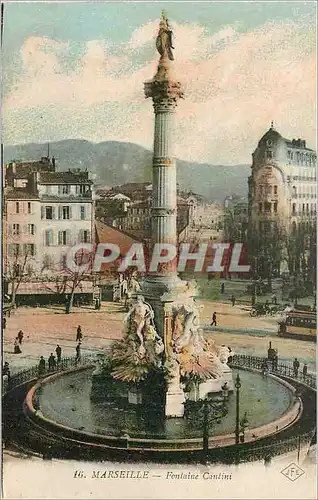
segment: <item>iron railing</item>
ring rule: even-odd
[[[298,371],[297,376],[292,366],[281,363],[276,364],[266,358],[246,355],[235,354],[229,364],[233,368],[250,368],[262,372],[265,360],[266,362],[268,372],[279,377],[280,376],[294,380],[316,390],[316,377],[312,374],[308,374],[304,375],[301,371]],[[53,373],[94,363],[100,355],[99,353],[81,355],[80,361],[73,357],[65,357],[57,364],[55,370],[50,370],[47,364],[44,371],[41,374],[41,378],[52,374]],[[4,391],[4,392],[24,383],[35,379],[39,378],[39,368],[38,365],[25,370],[11,376]]]
[[[58,362],[53,370],[49,368],[47,362],[44,371],[39,372],[39,366],[37,365],[10,376],[6,386],[3,387],[4,391],[2,392],[6,392],[26,382],[45,377],[53,374],[54,373],[69,369],[88,365],[94,363],[98,357],[98,353],[93,354],[89,354],[81,355],[79,360],[74,357],[66,357],[62,358],[60,362]]]
[[[301,371],[295,372],[292,366],[281,363],[276,364],[272,361],[267,358],[262,358],[254,356],[242,355],[237,354],[233,356],[233,358],[230,364],[231,367],[239,367],[255,369],[262,372],[264,366],[264,362],[266,362],[268,372],[279,377],[280,376],[285,377],[306,385],[315,390],[316,390],[316,379],[315,375],[309,374],[305,374]]]

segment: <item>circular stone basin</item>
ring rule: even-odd
[[[165,418],[156,410],[150,411],[138,406],[129,404],[124,400],[111,402],[107,401],[91,401],[90,397],[92,368],[80,371],[65,373],[51,380],[47,380],[35,393],[35,398],[43,416],[55,422],[71,428],[91,433],[114,436],[126,433],[135,438],[166,439],[200,438],[202,434],[202,424],[195,419],[175,418]],[[293,402],[293,395],[287,387],[271,377],[264,377],[257,373],[243,370],[239,370],[242,386],[240,392],[240,413],[241,419],[246,411],[250,429],[272,422],[277,419],[291,407]],[[235,411],[236,399],[235,394],[229,394],[228,413],[219,423],[213,422],[210,429],[210,436],[235,433]],[[233,369],[234,378],[239,371]]]

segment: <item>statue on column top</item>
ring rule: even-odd
[[[174,58],[172,51],[174,48],[172,44],[172,31],[168,22],[165,11],[163,9],[162,13],[162,17],[159,26],[159,30],[156,42],[156,46],[159,53],[162,59],[167,58],[173,62]]]

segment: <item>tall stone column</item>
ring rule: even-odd
[[[156,244],[169,244],[177,247],[177,220],[176,163],[174,157],[174,118],[178,101],[183,95],[181,84],[172,77],[172,34],[166,17],[163,12],[156,44],[160,57],[157,72],[153,79],[145,83],[145,94],[146,98],[152,97],[155,116],[154,133],[153,165],[152,180],[153,180],[151,222],[152,256]],[[185,287],[185,283],[177,276],[176,259],[168,263],[164,263],[154,272],[149,273],[144,283],[143,294],[154,309],[156,326],[165,343],[165,361],[172,374],[168,386],[165,410],[166,416],[183,416],[184,393],[181,387],[178,363],[172,356],[171,347],[171,310],[167,307],[181,291]]]
[[[173,55],[169,43],[169,37],[170,29],[164,14],[160,24],[157,40],[157,47],[161,57],[159,61],[157,73],[152,80],[145,83],[145,98],[152,97],[155,115],[153,162],[153,192],[151,216],[151,233],[152,247],[156,244],[168,244],[177,245],[177,220],[176,163],[174,157],[174,117],[178,100],[183,97],[181,83],[177,81],[171,76]],[[149,277],[148,281],[155,277],[166,277],[166,281],[176,280],[176,268],[175,262],[168,265],[164,264],[154,273]],[[164,280],[154,280],[158,282]]]

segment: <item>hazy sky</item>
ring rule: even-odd
[[[176,154],[179,158],[217,164],[249,163],[251,153],[273,118],[276,127],[285,137],[305,137],[311,147],[316,147],[315,36],[316,2],[215,2],[65,3],[5,4],[3,51],[3,135],[5,144],[53,141],[69,138],[82,138],[97,142],[109,140],[131,141],[151,149],[153,138],[153,112],[151,102],[143,97],[143,83],[154,75],[158,58],[155,42],[161,9],[166,8],[174,34],[176,74],[185,87],[185,99],[178,106],[176,129]]]

